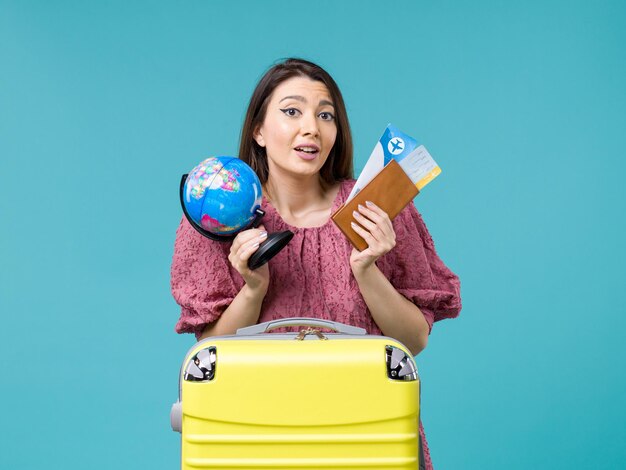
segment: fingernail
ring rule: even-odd
[[[267,236],[267,232],[263,231],[265,232],[263,232],[259,235],[259,239],[262,240],[266,238]]]
[[[259,247],[260,244],[258,242],[253,245],[252,246],[251,248],[255,248]]]
[[[366,201],[366,205],[372,207],[370,206],[374,206],[374,204],[370,201]]]
[[[353,211],[353,215],[355,218],[361,215],[360,214],[360,213],[356,211]]]
[[[351,225],[353,229],[357,228],[359,226],[353,222],[351,222]]]

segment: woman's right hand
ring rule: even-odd
[[[269,268],[267,263],[260,267],[254,270],[250,270],[248,266],[248,261],[254,252],[256,252],[260,244],[267,239],[267,233],[263,225],[255,229],[244,230],[237,235],[232,244],[228,258],[231,264],[239,273],[243,278],[248,288],[253,291],[265,293],[269,285]]]

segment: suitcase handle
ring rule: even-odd
[[[361,335],[367,334],[366,329],[328,320],[324,320],[320,319],[303,317],[294,317],[270,321],[238,329],[236,335],[251,335],[265,333],[280,327],[297,326],[312,326],[331,329],[340,333],[346,334]]]

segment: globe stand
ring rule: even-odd
[[[252,271],[265,264],[287,245],[294,235],[292,231],[288,231],[277,232],[268,234],[267,238],[258,248],[248,260],[248,266]],[[227,242],[231,242],[236,236],[236,234],[224,235],[217,235],[205,229],[194,221],[188,213],[184,203],[184,187],[188,174],[184,174],[181,179],[179,194],[180,201],[183,212],[187,220],[194,229],[204,236],[214,241]],[[255,217],[250,226],[255,228],[259,226],[265,213],[262,209],[257,208],[255,212]]]

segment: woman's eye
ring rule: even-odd
[[[288,116],[293,117],[298,115],[299,111],[295,108],[288,108],[284,109],[281,109],[282,112]]]
[[[329,112],[323,112],[319,114],[319,117],[323,120],[327,121],[331,121],[335,118],[333,114]]]

